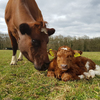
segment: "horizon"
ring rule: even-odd
[[[64,36],[68,36],[69,35],[73,37],[81,37],[85,35],[89,36],[89,38],[100,37],[100,10],[99,12],[100,6],[100,0],[89,0],[85,1],[81,0],[63,0],[64,1],[58,0],[54,0],[52,4],[51,0],[45,1],[46,0],[39,1],[41,0],[36,0],[37,4],[41,11],[44,19],[45,20],[49,23],[48,26],[48,27],[55,28],[56,32],[55,32],[54,36],[60,35],[60,34]],[[0,0],[0,32],[4,33],[8,33],[7,30],[7,26],[5,22],[4,16],[6,4],[7,4],[8,0]]]

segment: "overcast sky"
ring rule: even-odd
[[[56,29],[55,35],[59,35],[68,36],[68,35],[74,37],[74,36],[79,37],[86,35],[90,37],[91,38],[96,37],[100,37],[100,0],[52,0],[36,0],[37,3],[39,7],[42,12],[45,21],[46,20],[48,23],[48,27],[51,27]],[[5,33],[7,33],[7,29],[4,18],[4,14],[6,5],[8,1],[9,0],[0,0],[0,32]]]

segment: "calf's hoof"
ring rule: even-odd
[[[52,71],[48,71],[47,74],[48,77],[55,77],[54,72]]]
[[[64,81],[68,81],[72,79],[72,76],[71,75],[67,73],[63,73],[61,77],[61,80]]]
[[[91,77],[90,73],[86,72],[84,72],[85,78],[88,79]]]

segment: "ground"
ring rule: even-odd
[[[51,78],[46,76],[47,71],[41,72],[37,71],[34,67],[34,65],[25,58],[24,59],[23,61],[19,62],[18,63],[16,66],[10,66],[11,57],[12,55],[12,51],[10,50],[0,50],[0,100],[100,100],[100,76],[97,76],[93,79],[86,80],[86,79],[75,81],[71,81],[65,82],[58,80],[55,78]],[[93,60],[96,64],[100,65],[100,52],[84,52],[83,55],[84,56],[89,58]],[[19,51],[18,52],[19,54]],[[18,55],[17,56],[18,58]],[[51,57],[50,58],[51,60]]]

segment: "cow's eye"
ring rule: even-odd
[[[35,47],[39,47],[40,45],[40,41],[38,40],[33,39],[32,41],[32,45]]]

